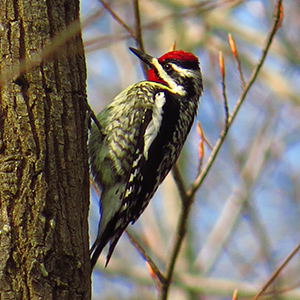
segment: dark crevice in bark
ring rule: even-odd
[[[26,61],[26,70],[11,82],[0,88],[0,204],[2,214],[0,221],[0,245],[2,250],[0,254],[0,299],[84,299],[90,299],[90,277],[88,248],[89,244],[87,221],[89,200],[87,155],[86,142],[87,138],[85,108],[85,69],[81,37],[76,36],[51,56],[44,59],[40,65],[30,65],[35,52],[41,52],[44,45],[49,46],[52,38],[59,35],[66,26],[78,18],[79,5],[78,1],[58,0],[36,1],[34,6],[28,1],[17,1],[5,0],[3,5],[7,10],[6,14],[0,16],[0,22],[4,27],[3,35],[9,39],[0,39],[0,51],[5,49],[4,58],[0,63],[0,71],[8,69],[22,61]]]

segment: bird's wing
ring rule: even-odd
[[[136,93],[140,90],[135,86],[128,90],[126,96],[122,95],[117,96],[115,100],[119,102],[117,105],[109,105],[98,117],[103,130],[101,137],[101,143],[98,148],[99,162],[99,169],[93,174],[100,173],[99,181],[102,191],[100,202],[101,210],[101,217],[97,239],[92,248],[93,251],[92,262],[94,264],[106,244],[110,242],[109,252],[107,256],[107,264],[119,238],[131,220],[129,215],[124,218],[124,213],[129,204],[124,200],[130,192],[135,192],[137,186],[133,184],[133,179],[139,174],[135,173],[140,165],[140,158],[144,155],[145,143],[145,133],[152,119],[153,111],[152,113],[153,99],[149,103],[148,107],[137,101],[134,109],[128,110],[124,99],[131,101],[130,97],[136,97]]]

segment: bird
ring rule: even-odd
[[[167,52],[158,59],[132,47],[128,48],[143,62],[149,67],[147,79],[131,85],[114,98],[112,102],[97,115],[98,125],[92,124],[88,145],[90,167],[94,181],[100,190],[100,220],[96,239],[90,250],[91,262],[91,268],[93,269],[104,247],[109,244],[105,267],[109,261],[117,243],[127,226],[134,223],[140,216],[153,196],[157,189],[176,162],[196,116],[198,105],[203,89],[202,75],[198,58],[191,53],[178,50]]]

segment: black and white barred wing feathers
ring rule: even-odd
[[[154,89],[156,85],[161,89],[161,84],[148,86],[147,82],[141,82],[130,87],[115,98],[111,105],[99,114],[98,117],[101,127],[101,131],[95,126],[92,127],[90,154],[92,172],[95,176],[95,180],[101,190],[100,206],[101,216],[97,238],[91,250],[93,252],[92,265],[98,257],[105,245],[110,241],[110,247],[107,259],[107,263],[119,238],[129,223],[135,221],[145,208],[150,199],[150,193],[143,188],[144,175],[146,175],[144,169],[148,167],[149,151],[154,140],[157,138],[162,120],[163,109],[166,99],[164,91],[156,93],[152,90],[149,94],[149,88]],[[128,107],[128,102],[131,98],[136,100],[135,105]]]
[[[131,47],[130,50],[149,66],[147,80],[131,86],[114,99],[112,103],[97,116],[101,126],[100,132],[94,125],[89,144],[91,169],[97,183],[101,189],[101,219],[96,241],[91,250],[92,254],[91,265],[93,267],[104,246],[110,243],[107,263],[119,238],[129,223],[135,222],[147,205],[158,187],[175,163],[178,157],[192,125],[203,88],[201,71],[198,58],[192,54],[181,50],[167,52],[158,59]]]

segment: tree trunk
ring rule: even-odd
[[[86,99],[85,88],[86,72],[82,41],[79,33],[71,38],[51,56],[44,57],[42,61],[37,63],[37,52],[41,53],[62,31],[79,19],[79,0],[1,0],[0,19],[0,90],[0,253],[0,299],[90,299],[90,270],[88,250],[88,229],[87,220],[89,204],[89,185],[88,162],[86,145],[87,135]],[[9,79],[16,66],[21,70],[16,77]],[[26,71],[22,72],[20,62],[26,60]]]

